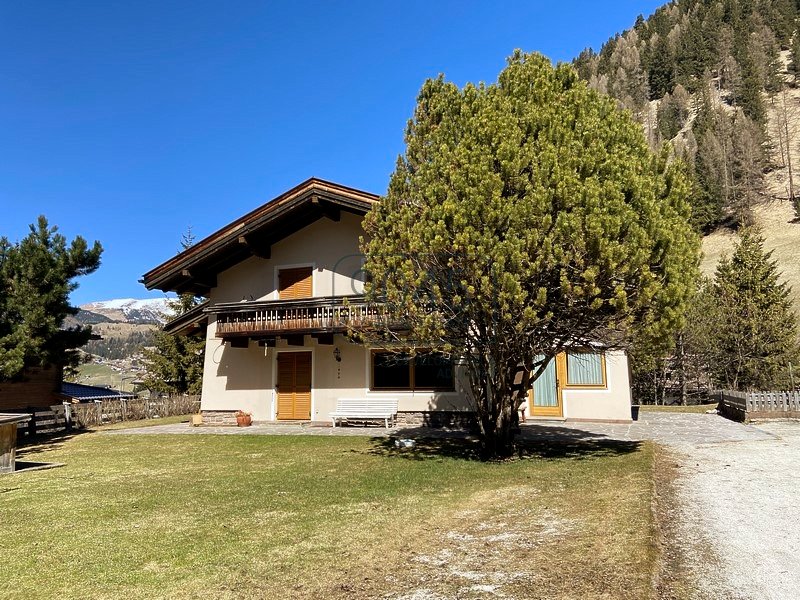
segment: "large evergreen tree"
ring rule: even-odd
[[[36,224],[30,226],[30,233],[18,243],[12,243],[5,237],[0,238],[0,381],[23,377],[26,368],[54,365],[75,366],[78,362],[77,349],[90,339],[91,327],[64,327],[65,318],[77,314],[78,309],[70,305],[69,294],[77,288],[76,278],[93,272],[99,267],[102,248],[98,241],[90,248],[83,237],[76,237],[70,244],[55,226],[51,227],[44,216],[40,216]]]
[[[796,316],[793,312],[787,284],[781,281],[776,264],[771,258],[771,252],[764,252],[764,241],[759,233],[747,229],[742,232],[741,240],[730,258],[723,258],[717,268],[714,280],[708,291],[712,302],[706,303],[707,311],[713,311],[715,317],[709,320],[705,314],[698,337],[705,341],[704,355],[709,359],[708,368],[718,386],[736,390],[758,390],[781,389],[788,385],[790,363],[796,366],[798,359],[798,334]]]
[[[653,335],[667,335],[679,323],[685,298],[693,285],[698,257],[698,240],[688,224],[687,182],[680,168],[652,155],[639,125],[613,101],[587,88],[570,66],[553,67],[545,57],[516,52],[496,84],[459,87],[440,78],[425,82],[406,134],[406,152],[399,160],[386,196],[366,218],[368,294],[384,303],[393,318],[408,323],[410,334],[394,341],[399,345],[436,349],[451,353],[465,365],[480,424],[485,455],[504,456],[512,452],[513,428],[519,406],[532,382],[559,351],[596,341],[614,346],[627,346],[632,326],[646,327]]]

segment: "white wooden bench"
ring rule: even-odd
[[[390,420],[393,424],[398,408],[398,403],[397,399],[389,398],[338,398],[337,403],[336,410],[330,413],[334,429],[336,426],[337,421],[358,420],[383,420],[387,429],[390,427]]]

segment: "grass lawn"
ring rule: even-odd
[[[640,411],[651,412],[667,412],[690,413],[705,413],[710,410],[718,408],[718,403],[716,403],[685,406],[677,405],[640,405]]]
[[[524,459],[488,465],[468,458],[463,442],[422,443],[414,453],[400,453],[384,440],[357,437],[176,435],[152,436],[91,432],[23,449],[21,460],[63,462],[64,468],[0,476],[0,596],[24,598],[482,598],[496,594],[509,598],[649,598],[658,561],[652,515],[654,446],[630,444],[532,448]]]
[[[92,427],[93,430],[101,431],[127,429],[160,425],[187,423],[191,420],[191,415],[175,415],[177,416],[161,417],[149,419],[132,420],[101,425]]]

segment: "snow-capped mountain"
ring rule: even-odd
[[[167,304],[168,300],[163,298],[145,299],[136,299],[127,298],[123,299],[115,299],[88,303],[80,306],[81,312],[78,316],[79,320],[89,324],[95,314],[100,316],[95,322],[113,321],[140,324],[161,324],[165,322],[165,315],[171,312]]]

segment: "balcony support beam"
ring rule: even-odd
[[[281,336],[287,341],[287,345],[292,346],[304,346],[304,335],[288,335],[286,336]]]
[[[312,338],[316,340],[318,345],[325,345],[332,346],[334,343],[334,334],[330,333],[315,333],[317,334],[312,334]]]

